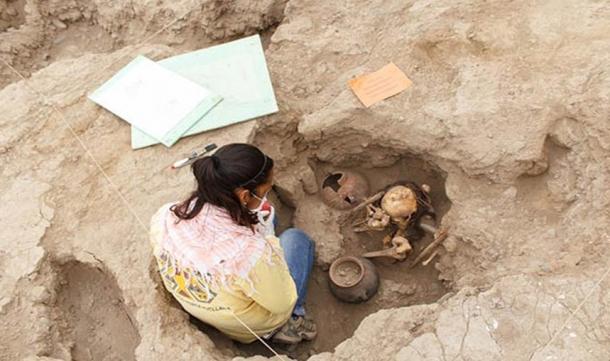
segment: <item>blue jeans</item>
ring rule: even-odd
[[[314,243],[308,235],[299,229],[291,228],[283,232],[279,237],[280,243],[284,251],[284,256],[291,275],[295,283],[298,297],[293,313],[296,316],[305,316],[305,311],[304,305],[306,297],[308,283],[312,268],[314,259],[315,247]]]

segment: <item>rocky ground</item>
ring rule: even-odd
[[[609,268],[610,138],[610,7],[606,1],[380,1],[285,1],[277,0],[105,2],[100,0],[76,1],[0,0],[0,245],[0,360],[193,360],[264,359],[257,347],[237,347],[216,334],[200,332],[158,283],[147,238],[147,221],[160,204],[183,197],[193,184],[188,171],[170,171],[167,165],[202,143],[254,142],[276,159],[280,198],[295,224],[314,236],[318,250],[318,277],[335,257],[350,252],[354,241],[339,224],[340,213],[324,207],[314,185],[326,168],[355,169],[367,174],[376,187],[403,177],[429,182],[443,207],[442,222],[459,240],[446,245],[432,265],[404,277],[418,280],[390,279],[367,312],[353,311],[356,319],[339,344],[321,341],[290,355],[311,360],[608,360],[610,356]],[[261,32],[280,110],[273,116],[182,140],[169,150],[161,146],[131,151],[129,126],[85,98],[88,94],[139,53],[157,59],[256,33]],[[346,86],[350,78],[379,68],[392,61],[414,81],[411,89],[366,110]],[[332,330],[343,324],[325,311],[349,316],[340,304],[313,308],[320,328]],[[422,281],[443,286],[431,298],[409,297]],[[322,284],[312,291],[325,298]]]

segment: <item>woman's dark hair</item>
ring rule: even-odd
[[[234,190],[241,187],[253,192],[257,186],[267,182],[274,164],[273,160],[256,147],[248,144],[235,143],[223,146],[216,151],[214,155],[201,158],[192,164],[192,170],[197,182],[197,189],[184,201],[170,208],[178,218],[185,220],[191,219],[198,215],[202,208],[206,203],[225,209],[236,223],[250,228],[259,222],[256,215],[241,204],[239,198],[234,194]]]

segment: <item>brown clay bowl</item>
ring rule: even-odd
[[[345,256],[339,258],[332,263],[329,270],[329,286],[331,291],[335,297],[342,301],[350,303],[358,303],[365,302],[376,294],[379,286],[379,277],[374,265],[370,260],[361,257]]]

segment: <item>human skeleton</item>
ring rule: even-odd
[[[426,222],[422,222],[422,218],[429,220],[434,220],[435,212],[429,196],[430,186],[424,184],[420,186],[412,182],[400,182],[366,199],[352,210],[352,215],[364,209],[366,210],[366,217],[352,224],[355,232],[380,231],[390,230],[383,239],[383,250],[365,253],[363,257],[371,258],[376,257],[389,257],[399,261],[405,260],[412,249],[410,242],[407,236],[407,230],[411,227],[416,226],[428,233],[434,234],[435,242],[441,238],[446,237],[446,231],[440,231]],[[426,248],[421,254],[428,250]]]

